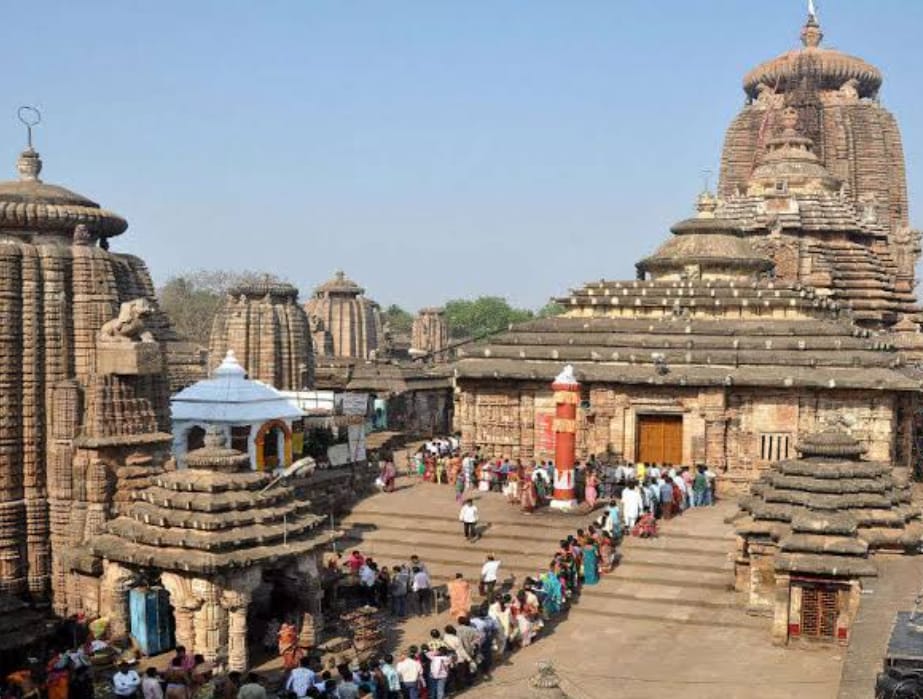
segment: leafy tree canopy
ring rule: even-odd
[[[510,324],[517,323],[533,318],[534,314],[531,310],[514,308],[502,297],[485,296],[472,300],[457,299],[445,303],[446,316],[451,338],[479,337],[506,329]]]
[[[390,304],[382,313],[382,321],[389,325],[392,334],[410,334],[412,330],[413,320],[412,314],[395,304]]]
[[[158,290],[157,294],[161,308],[167,313],[175,330],[183,337],[207,347],[214,317],[223,302],[227,290],[236,285],[260,281],[282,282],[279,277],[251,271],[199,270],[180,274],[170,278]]]

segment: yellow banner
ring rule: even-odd
[[[553,422],[553,431],[559,433],[576,433],[576,424],[574,419],[555,418]]]
[[[565,391],[554,391],[553,397],[556,404],[579,404],[579,395],[577,392]]]

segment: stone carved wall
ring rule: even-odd
[[[29,592],[40,600],[54,590],[56,611],[66,609],[66,572],[57,553],[81,541],[82,532],[95,530],[110,515],[107,497],[112,491],[104,486],[96,451],[77,448],[79,438],[98,437],[114,443],[126,435],[136,438],[168,427],[168,387],[165,372],[143,377],[100,376],[95,372],[98,335],[103,325],[117,315],[122,303],[132,300],[139,291],[150,292],[149,303],[154,303],[152,286],[145,267],[135,258],[117,255],[100,248],[82,245],[32,244],[4,238],[0,242],[0,589],[18,593]]]
[[[224,304],[215,317],[209,343],[209,365],[212,370],[223,360],[228,350],[232,350],[250,378],[272,385],[281,390],[301,390],[313,386],[314,364],[313,342],[307,314],[297,302],[297,290],[288,284],[258,283],[230,289]]]
[[[411,340],[411,348],[441,358],[443,352],[448,344],[448,328],[444,308],[425,308],[420,310],[413,322]]]
[[[799,435],[811,434],[845,414],[849,416],[849,433],[868,447],[868,459],[891,462],[895,457],[894,438],[899,426],[896,395],[874,391],[781,390],[774,393],[740,388],[683,389],[642,386],[594,384],[586,388],[590,406],[578,409],[578,460],[609,451],[630,461],[636,458],[637,414],[663,412],[683,415],[683,460],[690,465],[704,461],[718,471],[721,487],[728,491],[742,491],[772,462],[761,458],[761,435],[789,435],[789,453],[794,457],[794,447]],[[544,453],[537,415],[541,415],[551,398],[550,388],[539,384],[504,384],[461,379],[456,402],[463,449],[479,446],[485,456],[541,460],[551,455]]]

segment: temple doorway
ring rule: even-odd
[[[188,430],[186,438],[186,449],[187,453],[204,447],[205,429],[200,426],[193,426]]]
[[[801,584],[800,636],[808,639],[831,640],[836,639],[837,621],[839,613],[838,596],[839,586],[820,584]]]
[[[279,467],[280,463],[280,457],[284,440],[284,434],[279,427],[274,427],[269,430],[264,439],[263,444],[263,463],[265,468],[272,469]]]
[[[681,415],[665,415],[651,414],[638,416],[636,460],[645,463],[682,464],[682,453],[683,431]]]

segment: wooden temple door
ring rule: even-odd
[[[682,447],[683,435],[681,415],[638,415],[637,432],[637,456],[636,461],[647,463],[682,464]]]
[[[803,637],[823,639],[831,639],[835,637],[838,614],[838,601],[837,587],[828,585],[819,584],[801,586],[802,600],[801,607],[800,632]]]

